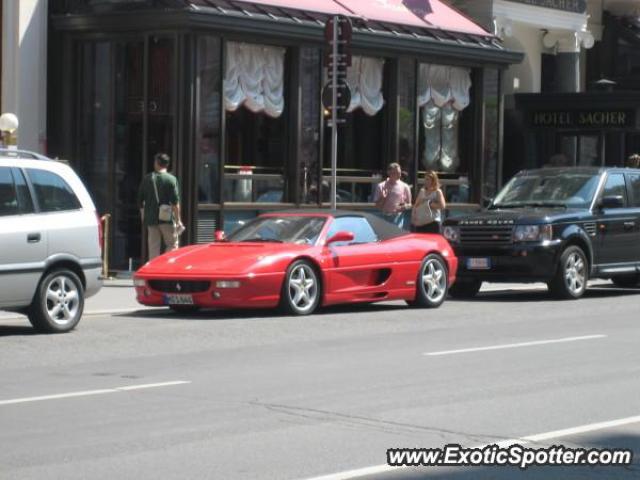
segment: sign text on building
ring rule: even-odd
[[[621,128],[634,127],[636,122],[635,110],[601,110],[593,111],[589,111],[537,111],[531,112],[531,122],[533,127],[572,128]]]
[[[576,13],[585,13],[587,8],[586,0],[510,0],[511,2],[515,2],[525,4],[542,7],[566,11]]]

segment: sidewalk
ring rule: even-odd
[[[86,299],[85,304],[84,315],[101,315],[123,313],[149,308],[138,303],[135,298],[135,293],[132,279],[114,279],[112,280],[105,280],[104,285],[100,292],[92,297]],[[519,291],[527,290],[532,291],[546,290],[546,284],[542,283],[527,284],[495,283],[484,283],[480,292]],[[24,316],[10,312],[4,312],[0,311],[0,321],[12,319],[24,319]],[[601,284],[602,280],[597,282]]]

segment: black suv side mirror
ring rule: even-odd
[[[620,208],[624,207],[624,200],[623,196],[619,195],[612,195],[603,197],[600,203],[601,208],[607,209]]]
[[[493,203],[494,198],[492,197],[483,197],[482,202],[482,207],[485,208],[490,208]]]

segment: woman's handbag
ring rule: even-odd
[[[159,207],[158,213],[158,217],[159,221],[166,222],[170,222],[172,218],[172,211],[173,209],[171,205],[165,204],[160,204],[155,173],[152,177],[152,180],[154,188],[156,200]]]
[[[430,202],[429,198],[425,198],[422,202],[415,206],[412,211],[412,223],[416,226],[422,226],[434,222],[436,218],[435,212],[431,209]]]

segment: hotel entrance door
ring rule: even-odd
[[[101,215],[108,213],[112,215],[110,238],[110,269],[115,270],[134,270],[141,265],[145,252],[143,231],[136,201],[139,184],[144,174],[152,170],[154,155],[162,150],[175,159],[176,145],[176,86],[175,37],[150,37],[135,39],[82,42],[79,46],[81,86],[77,146],[77,168],[87,184]]]

